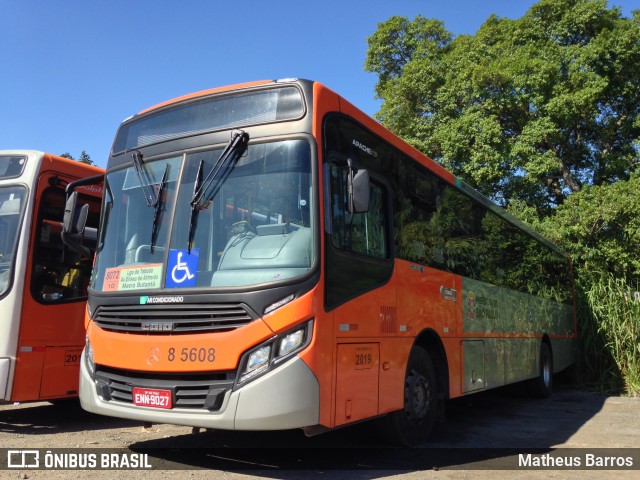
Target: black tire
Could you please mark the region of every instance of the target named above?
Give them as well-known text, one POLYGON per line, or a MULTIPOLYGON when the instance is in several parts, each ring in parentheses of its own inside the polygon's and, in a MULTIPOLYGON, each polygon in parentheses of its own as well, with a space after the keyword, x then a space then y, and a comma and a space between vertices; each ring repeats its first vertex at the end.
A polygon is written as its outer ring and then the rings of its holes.
POLYGON ((530 396, 537 398, 546 398, 551 395, 553 388, 553 361, 551 349, 548 344, 543 342, 540 348, 539 371, 539 375, 527 382, 527 389, 530 396))
POLYGON ((437 415, 438 405, 437 379, 431 357, 423 348, 414 347, 410 354, 405 377, 404 400, 404 408, 380 419, 381 433, 386 441, 396 444, 407 446, 417 445, 426 441, 431 433, 437 415))

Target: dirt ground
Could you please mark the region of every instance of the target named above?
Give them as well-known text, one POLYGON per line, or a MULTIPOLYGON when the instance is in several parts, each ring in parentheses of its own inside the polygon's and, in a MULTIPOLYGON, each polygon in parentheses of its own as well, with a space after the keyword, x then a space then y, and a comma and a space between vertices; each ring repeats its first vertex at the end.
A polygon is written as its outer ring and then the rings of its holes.
MULTIPOLYGON (((438 423, 429 443, 410 449, 392 448, 385 444, 369 422, 307 439, 300 430, 276 432, 240 432, 206 431, 194 433, 190 427, 167 425, 147 425, 137 422, 93 415, 83 411, 75 400, 53 405, 45 402, 28 404, 0 406, 0 449, 52 449, 53 453, 130 453, 145 454, 154 470, 51 470, 7 469, 7 458, 0 458, 0 479, 130 478, 142 480, 165 479, 169 474, 191 479, 207 478, 236 479, 257 478, 280 479, 335 478, 359 479, 388 478, 413 479, 431 478, 442 479, 494 478, 505 473, 510 478, 635 478, 640 478, 640 398, 610 397, 563 388, 557 390, 549 400, 535 400, 522 395, 518 389, 504 389, 483 393, 447 402, 447 421, 438 423), (590 461, 613 457, 629 458, 634 467, 621 470, 586 468, 588 454, 590 461), (581 460, 582 470, 562 470, 550 456, 581 460), (554 462, 551 469, 536 468, 536 463, 554 462)), ((7 456, 6 450, 0 450, 0 455, 7 456)))

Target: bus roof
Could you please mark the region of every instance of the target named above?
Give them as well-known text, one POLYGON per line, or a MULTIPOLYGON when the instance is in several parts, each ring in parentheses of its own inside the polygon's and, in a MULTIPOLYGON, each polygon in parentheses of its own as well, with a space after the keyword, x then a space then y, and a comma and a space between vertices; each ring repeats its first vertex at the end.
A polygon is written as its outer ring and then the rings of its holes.
POLYGON ((184 101, 214 94, 223 93, 229 91, 233 91, 244 88, 248 88, 256 86, 266 85, 272 83, 277 82, 277 80, 262 80, 257 81, 208 89, 188 94, 166 101, 145 109, 139 112, 134 116, 142 115, 154 110, 159 109, 174 104, 180 103, 184 101))
POLYGON ((37 150, 25 149, 8 149, 6 150, 0 150, 0 156, 13 156, 20 157, 24 156, 33 159, 35 159, 37 164, 43 165, 56 163, 64 165, 73 170, 83 170, 82 176, 99 175, 104 173, 104 169, 99 167, 83 163, 76 160, 70 159, 49 153, 37 150))

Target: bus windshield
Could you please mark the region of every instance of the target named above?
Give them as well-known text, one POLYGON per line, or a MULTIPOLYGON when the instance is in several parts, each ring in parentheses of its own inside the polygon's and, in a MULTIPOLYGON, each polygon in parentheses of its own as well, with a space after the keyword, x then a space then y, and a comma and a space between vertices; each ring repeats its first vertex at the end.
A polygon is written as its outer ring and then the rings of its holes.
POLYGON ((251 144, 229 173, 219 179, 220 183, 208 191, 212 198, 204 197, 191 210, 198 177, 207 176, 220 156, 223 148, 144 162, 144 178, 160 197, 155 206, 149 207, 142 192, 140 177, 133 166, 107 174, 102 226, 92 284, 93 289, 103 292, 171 288, 238 287, 278 282, 306 274, 313 264, 313 237, 311 150, 307 140, 289 140, 267 143, 251 144))
POLYGON ((25 167, 27 158, 22 155, 4 155, 0 157, 0 179, 13 178, 20 176, 23 172, 25 167))
POLYGON ((10 280, 15 258, 16 245, 18 240, 21 221, 27 189, 20 186, 12 186, 10 187, 0 187, 0 296, 4 295, 8 290, 10 286, 10 280))

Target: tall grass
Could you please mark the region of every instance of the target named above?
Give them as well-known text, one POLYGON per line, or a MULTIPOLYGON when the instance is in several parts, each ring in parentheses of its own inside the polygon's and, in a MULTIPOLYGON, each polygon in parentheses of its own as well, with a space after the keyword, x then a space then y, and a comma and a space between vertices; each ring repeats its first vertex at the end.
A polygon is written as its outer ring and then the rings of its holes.
POLYGON ((580 354, 578 364, 578 370, 584 382, 604 391, 617 392, 624 390, 627 395, 640 396, 640 302, 633 293, 640 290, 637 285, 633 288, 623 279, 605 274, 597 278, 592 277, 580 290, 578 301, 578 312, 580 323, 580 354))

